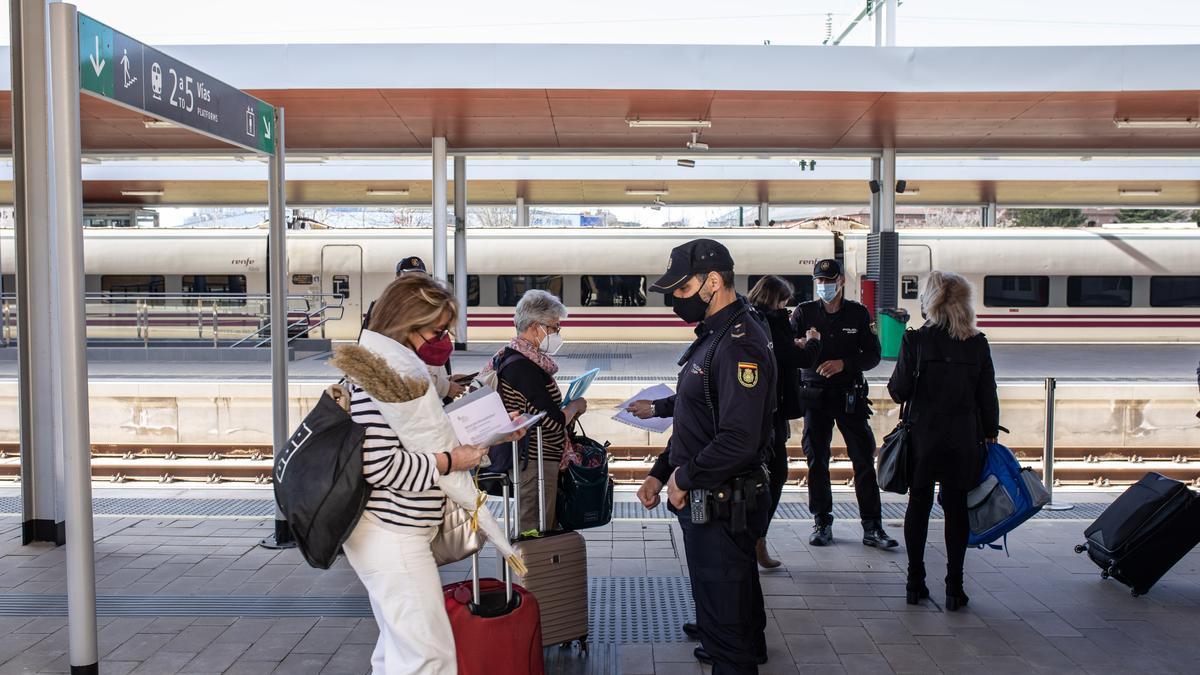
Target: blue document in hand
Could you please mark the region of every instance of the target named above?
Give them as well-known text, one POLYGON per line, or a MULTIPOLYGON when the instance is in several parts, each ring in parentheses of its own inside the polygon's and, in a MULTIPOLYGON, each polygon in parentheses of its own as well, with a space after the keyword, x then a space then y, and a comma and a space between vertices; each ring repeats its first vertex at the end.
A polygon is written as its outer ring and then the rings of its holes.
POLYGON ((562 404, 564 407, 575 400, 582 398, 585 393, 596 376, 600 372, 600 368, 595 368, 574 379, 569 384, 562 404))

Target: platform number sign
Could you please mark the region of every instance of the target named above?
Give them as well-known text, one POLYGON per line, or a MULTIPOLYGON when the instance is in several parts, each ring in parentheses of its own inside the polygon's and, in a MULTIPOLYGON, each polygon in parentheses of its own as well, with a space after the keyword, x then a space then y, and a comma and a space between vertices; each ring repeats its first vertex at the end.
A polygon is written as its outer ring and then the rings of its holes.
POLYGON ((275 119, 273 106, 203 72, 80 13, 78 17, 80 84, 82 90, 125 106, 252 150, 273 154, 275 147, 275 119))

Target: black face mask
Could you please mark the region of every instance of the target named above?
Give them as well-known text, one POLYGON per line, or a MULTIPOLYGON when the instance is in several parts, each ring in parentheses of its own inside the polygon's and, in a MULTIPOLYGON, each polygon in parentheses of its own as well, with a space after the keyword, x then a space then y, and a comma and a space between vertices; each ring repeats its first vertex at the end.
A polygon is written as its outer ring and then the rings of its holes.
POLYGON ((706 301, 702 296, 703 285, 693 295, 682 298, 675 298, 672 304, 673 312, 686 323, 691 324, 698 323, 704 319, 711 301, 711 297, 706 301))

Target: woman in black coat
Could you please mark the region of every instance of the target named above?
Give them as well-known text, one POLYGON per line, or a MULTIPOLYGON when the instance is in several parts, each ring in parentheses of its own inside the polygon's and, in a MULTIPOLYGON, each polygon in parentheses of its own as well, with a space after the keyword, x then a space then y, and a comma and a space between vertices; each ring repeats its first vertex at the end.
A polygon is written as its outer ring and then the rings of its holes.
MULTIPOLYGON (((803 417, 799 399, 799 369, 813 367, 820 348, 817 330, 810 329, 803 339, 797 340, 791 327, 787 306, 795 290, 787 280, 774 275, 763 277, 750 292, 749 300, 766 321, 769 326, 777 368, 777 405, 775 414, 772 453, 768 466, 770 477, 772 518, 779 503, 788 474, 787 441, 790 435, 789 420, 803 417)), ((771 558, 767 550, 765 536, 757 541, 757 556, 759 565, 767 569, 779 567, 782 563, 771 558)))
POLYGON ((963 568, 968 537, 967 494, 978 482, 984 456, 983 442, 994 442, 999 428, 999 408, 994 368, 987 339, 976 327, 969 282, 958 274, 932 271, 920 299, 925 325, 904 334, 899 358, 887 389, 896 403, 909 403, 908 417, 912 426, 908 468, 910 493, 903 531, 908 555, 907 603, 916 604, 930 594, 925 584, 924 550, 928 532, 928 523, 934 499, 934 482, 940 483, 947 553, 946 608, 954 612, 969 601, 963 589, 963 568))

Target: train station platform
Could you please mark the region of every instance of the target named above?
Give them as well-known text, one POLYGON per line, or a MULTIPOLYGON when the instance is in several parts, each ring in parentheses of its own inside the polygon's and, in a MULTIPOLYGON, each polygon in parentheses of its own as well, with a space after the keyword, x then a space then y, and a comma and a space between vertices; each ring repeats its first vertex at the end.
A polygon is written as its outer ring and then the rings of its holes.
MULTIPOLYGON (((806 545, 809 526, 799 493, 788 493, 781 518, 771 527, 770 546, 786 566, 762 574, 768 615, 769 662, 761 673, 1007 673, 1194 672, 1200 657, 1200 553, 1192 552, 1147 595, 1135 599, 1118 583, 1101 579, 1095 566, 1072 551, 1088 521, 1115 495, 1114 491, 1056 493, 1078 505, 1075 511, 1047 513, 1019 528, 1009 539, 1010 557, 999 551, 969 551, 966 586, 971 605, 956 613, 945 612, 937 583, 931 600, 913 608, 904 603, 905 550, 880 551, 859 545, 853 503, 839 495, 835 546, 817 549, 806 545)), ((101 673, 330 673, 366 674, 377 632, 363 588, 343 559, 327 572, 306 567, 296 551, 268 551, 256 544, 270 530, 269 491, 98 488, 96 495, 96 557, 101 673)), ((659 513, 645 514, 624 491, 613 524, 586 532, 590 578, 590 647, 588 655, 555 647, 547 649, 547 673, 653 675, 704 673, 679 627, 693 613, 678 524, 659 513)), ((16 491, 0 490, 0 673, 67 673, 64 549, 44 545, 20 546, 20 521, 12 512, 16 491)), ((927 559, 934 581, 944 560, 939 522, 933 525, 927 559)), ((888 527, 899 537, 903 502, 888 502, 888 527)), ((445 583, 468 578, 469 566, 463 562, 442 569, 445 583)), ((485 572, 493 568, 485 551, 485 572)))

